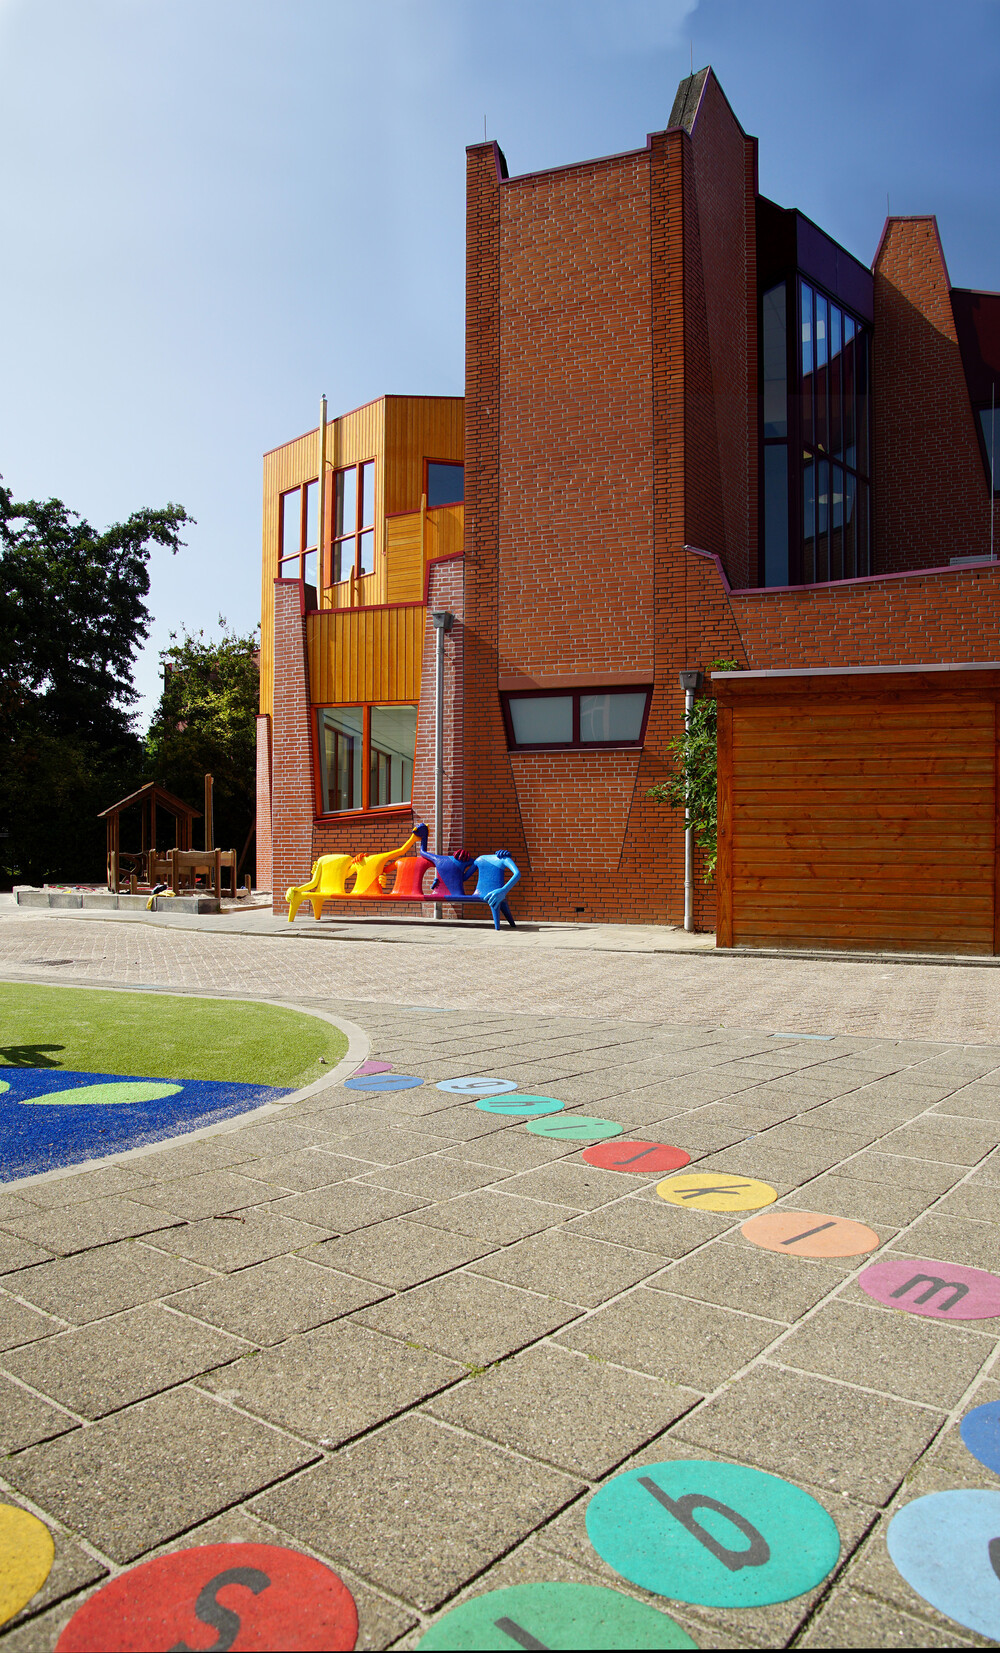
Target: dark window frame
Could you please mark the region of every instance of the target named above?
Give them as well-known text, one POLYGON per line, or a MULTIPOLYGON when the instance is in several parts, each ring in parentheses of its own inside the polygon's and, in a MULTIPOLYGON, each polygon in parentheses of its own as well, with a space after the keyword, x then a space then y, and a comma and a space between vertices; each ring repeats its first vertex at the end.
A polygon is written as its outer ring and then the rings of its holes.
POLYGON ((378 487, 376 458, 373 454, 349 464, 341 465, 331 468, 328 494, 329 532, 323 536, 326 540, 323 573, 323 582, 325 589, 348 583, 353 573, 355 579, 365 578, 374 571, 377 528, 376 500, 378 487), (372 502, 371 521, 368 525, 357 521, 353 530, 341 535, 335 535, 337 478, 349 471, 355 471, 355 498, 364 504, 361 471, 368 464, 372 465, 372 502), (338 548, 347 546, 354 540, 354 554, 346 573, 342 573, 339 580, 334 580, 334 568, 338 548), (365 573, 361 569, 361 541, 363 534, 369 532, 373 534, 373 568, 365 573))
POLYGON ((415 727, 413 767, 415 772, 417 740, 419 733, 419 702, 409 701, 394 702, 383 700, 368 702, 354 700, 349 702, 326 702, 314 704, 312 708, 312 743, 314 783, 315 818, 319 821, 336 821, 353 820, 362 816, 367 819, 398 816, 412 813, 412 798, 406 802, 371 806, 370 801, 371 731, 371 713, 374 708, 393 706, 412 706, 417 713, 417 722, 415 727), (361 771, 362 802, 360 807, 337 810, 324 808, 323 791, 323 759, 320 744, 320 720, 322 712, 360 708, 362 712, 362 748, 361 771))
POLYGON ((431 455, 423 458, 423 495, 427 501, 427 509, 446 509, 458 504, 464 505, 464 479, 465 465, 464 460, 447 459, 431 455), (442 506, 432 506, 430 502, 429 469, 431 465, 439 465, 460 469, 463 473, 463 499, 459 501, 454 501, 442 506))
POLYGON ((588 685, 570 688, 561 686, 543 689, 500 691, 500 703, 509 750, 518 752, 639 750, 644 744, 651 705, 653 686, 650 682, 625 685, 588 685), (582 741, 580 737, 580 701, 582 696, 592 695, 641 694, 646 697, 639 736, 634 740, 582 741), (573 699, 573 739, 569 742, 556 742, 523 744, 516 741, 509 703, 516 700, 561 698, 573 699))

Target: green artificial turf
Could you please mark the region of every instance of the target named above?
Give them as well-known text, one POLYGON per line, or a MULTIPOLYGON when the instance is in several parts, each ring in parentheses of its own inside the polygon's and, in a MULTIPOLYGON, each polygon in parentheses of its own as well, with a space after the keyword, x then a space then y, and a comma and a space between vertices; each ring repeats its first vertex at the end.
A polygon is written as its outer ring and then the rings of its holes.
POLYGON ((347 1038, 336 1028, 316 1017, 265 1004, 154 994, 0 983, 0 1066, 39 1067, 171 1079, 211 1079, 299 1088, 328 1072, 346 1053, 347 1038))

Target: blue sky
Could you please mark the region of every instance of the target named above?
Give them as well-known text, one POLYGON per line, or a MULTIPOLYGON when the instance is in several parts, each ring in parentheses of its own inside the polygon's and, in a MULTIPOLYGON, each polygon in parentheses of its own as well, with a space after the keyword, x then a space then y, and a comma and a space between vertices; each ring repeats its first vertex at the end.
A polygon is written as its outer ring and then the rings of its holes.
POLYGON ((142 505, 179 501, 198 519, 178 557, 154 551, 151 605, 157 621, 137 674, 147 716, 158 691, 157 651, 182 624, 214 634, 220 612, 242 632, 259 619, 261 453, 315 425, 322 391, 335 414, 386 392, 463 392, 464 148, 487 132, 503 145, 512 174, 637 146, 666 124, 679 77, 711 61, 744 128, 759 137, 761 190, 806 212, 867 263, 874 254, 889 197, 893 213, 937 212, 954 284, 1000 289, 997 189, 1000 0, 842 0, 832 7, 798 0, 497 0, 0 0, 0 175, 7 233, 0 282, 3 334, 0 471, 18 497, 57 495, 100 526, 142 505))

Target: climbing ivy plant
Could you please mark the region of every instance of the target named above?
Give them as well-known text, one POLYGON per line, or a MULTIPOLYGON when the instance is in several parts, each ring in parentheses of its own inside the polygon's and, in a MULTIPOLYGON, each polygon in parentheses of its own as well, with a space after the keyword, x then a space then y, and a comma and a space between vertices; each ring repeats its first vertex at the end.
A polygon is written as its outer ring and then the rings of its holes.
MULTIPOLYGON (((717 705, 713 696, 696 699, 688 725, 684 732, 667 745, 675 770, 668 778, 648 789, 646 796, 680 810, 689 810, 696 843, 703 854, 705 883, 712 883, 717 859, 717 705)), ((717 671, 736 671, 742 669, 738 662, 725 659, 713 659, 710 669, 717 671)))

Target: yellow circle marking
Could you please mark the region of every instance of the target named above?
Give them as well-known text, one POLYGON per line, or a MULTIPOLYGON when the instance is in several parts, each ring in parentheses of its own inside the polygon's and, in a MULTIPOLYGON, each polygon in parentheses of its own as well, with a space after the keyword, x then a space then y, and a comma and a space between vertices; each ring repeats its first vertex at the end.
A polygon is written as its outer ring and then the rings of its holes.
POLYGON ((657 1192, 661 1198, 681 1207, 722 1212, 756 1209, 773 1203, 778 1197, 775 1189, 762 1181, 719 1172, 686 1174, 667 1178, 657 1184, 657 1192))
POLYGON ((0 1504, 0 1623, 4 1623, 16 1615, 32 1598, 44 1583, 52 1567, 54 1556, 54 1544, 51 1534, 42 1522, 28 1512, 6 1504, 0 1504))

